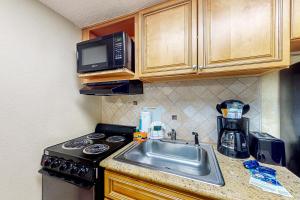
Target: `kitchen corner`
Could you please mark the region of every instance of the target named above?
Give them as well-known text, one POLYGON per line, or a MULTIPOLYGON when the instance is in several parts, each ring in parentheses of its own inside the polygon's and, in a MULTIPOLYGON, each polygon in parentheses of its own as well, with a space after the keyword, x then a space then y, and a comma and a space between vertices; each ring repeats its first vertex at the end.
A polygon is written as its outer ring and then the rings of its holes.
POLYGON ((7 200, 201 200, 300 200, 300 0, 87 0, 0 0, 0 57, 1 61, 0 136, 0 199, 7 200))
MULTIPOLYGON (((196 199, 198 194, 200 198, 206 199, 209 198, 213 199, 236 200, 278 200, 289 199, 291 198, 276 195, 271 193, 264 192, 257 188, 250 185, 249 180, 250 176, 248 171, 243 166, 243 160, 230 158, 221 154, 216 150, 216 146, 214 146, 215 153, 226 185, 222 187, 208 184, 203 182, 168 173, 163 172, 121 162, 119 162, 113 158, 132 146, 135 143, 133 142, 116 152, 101 162, 100 166, 112 172, 115 172, 125 176, 131 177, 138 180, 145 180, 145 181, 155 185, 167 186, 168 188, 175 189, 193 194, 196 199)), ((300 199, 300 178, 299 178, 284 167, 264 165, 276 169, 279 180, 282 184, 292 195, 294 199, 300 199)))

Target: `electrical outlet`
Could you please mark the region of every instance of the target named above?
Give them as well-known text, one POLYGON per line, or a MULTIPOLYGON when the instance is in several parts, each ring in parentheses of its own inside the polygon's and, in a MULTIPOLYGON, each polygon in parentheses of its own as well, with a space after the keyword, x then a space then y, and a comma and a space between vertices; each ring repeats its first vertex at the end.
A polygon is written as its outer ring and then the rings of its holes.
POLYGON ((177 120, 177 115, 172 115, 172 120, 177 120))

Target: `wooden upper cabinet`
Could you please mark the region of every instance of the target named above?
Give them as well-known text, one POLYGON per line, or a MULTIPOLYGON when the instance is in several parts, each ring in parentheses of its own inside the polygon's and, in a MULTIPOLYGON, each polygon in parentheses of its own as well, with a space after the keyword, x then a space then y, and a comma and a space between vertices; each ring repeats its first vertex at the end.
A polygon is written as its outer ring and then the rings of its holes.
POLYGON ((139 30, 140 36, 140 44, 139 42, 141 56, 139 56, 140 60, 139 64, 141 77, 154 76, 160 76, 182 74, 196 73, 198 71, 194 68, 193 70, 193 65, 197 65, 197 0, 173 0, 141 11, 139 14, 140 26, 139 30))
POLYGON ((147 81, 194 79, 204 77, 215 77, 239 75, 259 75, 275 69, 281 69, 290 66, 290 51, 300 51, 300 0, 181 0, 170 0, 150 7, 133 14, 115 19, 91 27, 83 28, 83 39, 89 39, 118 31, 125 31, 135 40, 135 72, 120 71, 102 72, 80 75, 81 82, 85 83, 122 80, 140 79, 147 81))
POLYGON ((199 53, 199 60, 203 57, 204 67, 219 70, 227 70, 226 66, 230 70, 253 69, 266 68, 275 68, 289 65, 289 36, 290 32, 289 11, 289 1, 285 0, 203 0, 199 5, 199 34, 203 33, 203 40, 199 39, 199 49, 204 48, 204 53, 199 53))
POLYGON ((300 0, 291 0, 291 51, 294 52, 299 52, 300 50, 300 0))
POLYGON ((292 0, 291 3, 291 39, 300 39, 300 0, 292 0))

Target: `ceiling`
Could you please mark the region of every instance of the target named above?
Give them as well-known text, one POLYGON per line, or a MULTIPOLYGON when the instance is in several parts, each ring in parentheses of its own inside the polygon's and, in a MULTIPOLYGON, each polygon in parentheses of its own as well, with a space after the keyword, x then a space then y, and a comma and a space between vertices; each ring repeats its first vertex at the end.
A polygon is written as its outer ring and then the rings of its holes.
POLYGON ((165 0, 62 0, 38 0, 56 12, 68 19, 80 28, 95 24, 114 17, 125 15, 138 10, 145 7, 152 5, 159 2, 163 2, 165 0))

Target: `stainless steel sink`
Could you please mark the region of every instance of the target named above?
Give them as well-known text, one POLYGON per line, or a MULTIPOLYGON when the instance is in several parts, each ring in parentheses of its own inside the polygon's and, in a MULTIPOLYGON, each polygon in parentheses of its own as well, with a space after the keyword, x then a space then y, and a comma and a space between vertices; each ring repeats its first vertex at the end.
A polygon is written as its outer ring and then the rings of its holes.
POLYGON ((212 146, 207 144, 200 144, 199 146, 186 144, 173 143, 164 141, 156 140, 149 140, 145 142, 140 144, 137 143, 120 154, 114 157, 114 159, 123 162, 148 168, 162 171, 193 179, 196 179, 208 183, 221 186, 225 184, 215 156, 212 146))

